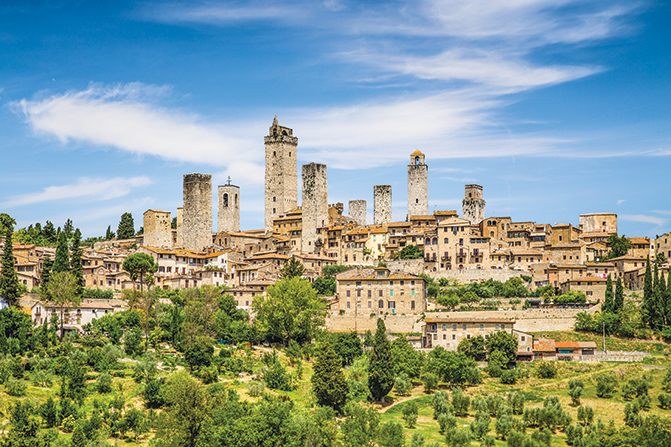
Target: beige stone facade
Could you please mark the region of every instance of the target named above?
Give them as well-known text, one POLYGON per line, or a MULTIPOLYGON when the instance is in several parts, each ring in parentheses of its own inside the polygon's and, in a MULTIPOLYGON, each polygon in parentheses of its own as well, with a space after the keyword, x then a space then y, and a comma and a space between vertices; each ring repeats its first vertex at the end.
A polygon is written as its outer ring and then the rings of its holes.
POLYGON ((465 196, 462 202, 462 217, 467 220, 473 225, 478 225, 485 217, 485 206, 486 202, 483 198, 483 187, 475 184, 470 184, 465 186, 465 196))
POLYGON ((350 200, 348 209, 349 215, 356 225, 362 226, 366 226, 367 214, 367 204, 365 200, 350 200))
POLYGON ((172 228, 171 227, 171 213, 167 211, 151 209, 148 209, 143 215, 144 236, 143 245, 152 247, 167 248, 172 248, 174 245, 172 228))
POLYGON ((374 225, 383 225, 392 222, 392 190, 391 185, 374 185, 374 225))
POLYGON ((327 166, 322 164, 312 163, 302 166, 302 226, 301 243, 302 251, 306 253, 318 253, 324 244, 324 240, 318 238, 317 229, 328 225, 329 220, 328 211, 328 199, 327 166))
POLYGON ((657 237, 655 241, 655 257, 660 254, 662 254, 668 263, 671 258, 671 232, 669 232, 657 237))
POLYGON ((184 175, 183 200, 184 198, 182 233, 183 243, 181 248, 192 250, 200 251, 212 246, 212 190, 211 175, 198 173, 184 175))
POLYGON ((427 215, 429 207, 428 204, 428 166, 425 162, 425 155, 417 149, 410 155, 410 163, 408 166, 408 175, 407 180, 408 194, 407 198, 408 202, 407 209, 407 214, 408 218, 418 215, 427 215))
POLYGON ((479 335, 486 339, 494 332, 503 331, 512 333, 515 322, 507 319, 487 318, 432 317, 426 317, 423 335, 423 346, 426 348, 434 348, 440 346, 447 350, 456 351, 459 344, 463 339, 468 339, 479 335))
POLYGON ((230 184, 230 178, 227 184, 218 186, 218 232, 236 232, 240 231, 240 190, 239 186, 230 184))

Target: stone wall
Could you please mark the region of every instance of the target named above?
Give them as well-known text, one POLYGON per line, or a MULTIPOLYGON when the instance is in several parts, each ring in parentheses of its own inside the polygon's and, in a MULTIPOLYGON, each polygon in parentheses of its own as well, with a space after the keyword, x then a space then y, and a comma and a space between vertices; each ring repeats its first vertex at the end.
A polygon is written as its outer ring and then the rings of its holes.
POLYGON ((399 270, 403 272, 418 275, 424 273, 424 259, 408 259, 406 260, 386 261, 387 265, 391 271, 399 270))
POLYGON ((317 228, 328 225, 329 221, 328 213, 327 174, 327 166, 322 164, 312 163, 302 166, 302 215, 301 238, 302 252, 309 253, 317 252, 316 248, 317 236, 317 228))
POLYGON ((183 247, 183 207, 177 207, 176 226, 176 240, 175 245, 178 247, 183 247))
POLYGON ((264 137, 265 149, 265 225, 266 231, 273 232, 273 221, 286 211, 297 207, 297 138, 293 136, 292 129, 278 125, 276 116, 270 129, 269 136, 264 137))
POLYGON ((143 214, 143 222, 144 234, 143 245, 151 247, 164 248, 172 248, 173 244, 173 239, 171 225, 171 213, 167 211, 149 209, 143 214))
POLYGON ((240 231, 240 188, 237 186, 228 184, 218 186, 218 224, 217 231, 238 232, 240 231))
POLYGON ((483 282, 489 279, 505 282, 512 277, 518 277, 522 274, 528 273, 515 270, 505 269, 466 269, 460 270, 456 270, 450 270, 428 273, 432 277, 436 279, 442 278, 446 278, 450 280, 457 280, 461 284, 467 284, 475 282, 483 282))
POLYGON ((349 217, 354 220, 355 223, 360 226, 366 226, 367 210, 367 204, 366 200, 350 200, 349 203, 348 208, 349 217))
POLYGON ((182 228, 183 248, 191 250, 200 251, 212 245, 212 192, 211 175, 198 173, 184 175, 183 194, 184 205, 183 210, 183 221, 182 228))
MULTIPOLYGON (((554 331, 568 331, 573 330, 575 323, 575 315, 584 310, 580 309, 528 309, 526 310, 492 311, 453 312, 427 312, 425 317, 444 317, 457 319, 462 318, 474 318, 478 319, 493 318, 515 320, 514 329, 525 332, 554 331)), ((362 315, 331 315, 327 321, 327 328, 334 331, 351 331, 355 329, 355 324, 358 331, 375 330, 376 316, 370 317, 369 312, 362 315)), ((387 315, 384 317, 386 328, 392 332, 420 332, 424 323, 420 315, 387 315)), ((598 312, 598 305, 587 310, 588 314, 598 312)))
POLYGON ((421 164, 414 164, 408 165, 408 176, 407 180, 408 184, 408 208, 407 212, 409 217, 415 215, 429 215, 428 196, 428 166, 423 162, 423 155, 421 164))
POLYGON ((374 225, 380 225, 388 223, 392 221, 392 190, 391 185, 374 185, 374 225))

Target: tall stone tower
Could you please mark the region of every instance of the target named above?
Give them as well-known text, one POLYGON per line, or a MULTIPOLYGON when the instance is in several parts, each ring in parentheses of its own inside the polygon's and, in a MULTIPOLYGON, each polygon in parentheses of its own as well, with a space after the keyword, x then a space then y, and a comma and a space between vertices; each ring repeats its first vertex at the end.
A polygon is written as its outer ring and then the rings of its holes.
POLYGON ((175 245, 178 247, 183 247, 183 207, 177 207, 176 224, 176 241, 175 245))
POLYGON ((218 186, 218 232, 224 231, 231 232, 236 232, 240 231, 240 187, 232 184, 229 176, 226 184, 218 186))
POLYGON ((469 220, 471 224, 475 225, 480 223, 485 217, 485 201, 483 198, 483 187, 475 184, 468 185, 465 185, 465 197, 462 202, 463 218, 469 220))
POLYGON ((329 224, 328 207, 327 182, 327 166, 322 164, 311 163, 302 166, 302 218, 301 237, 302 251, 306 253, 313 253, 318 252, 317 239, 317 228, 325 226, 329 224))
POLYGON ((190 250, 200 251, 212 245, 212 192, 211 175, 198 173, 193 173, 184 175, 183 192, 183 212, 182 235, 183 248, 190 250))
POLYGON ((273 232, 273 220, 286 211, 297 207, 297 138, 292 135, 292 129, 279 125, 276 116, 269 130, 269 135, 264 138, 265 148, 265 229, 269 232, 273 232))
POLYGON ((392 192, 391 185, 374 185, 374 225, 380 225, 388 223, 392 221, 392 192))
POLYGON ((425 156, 421 151, 417 150, 410 155, 410 163, 408 166, 408 209, 407 213, 409 218, 414 215, 428 215, 428 165, 425 164, 425 156))
POLYGON ((353 200, 349 202, 349 215, 354 221, 358 226, 365 226, 367 218, 367 204, 365 200, 353 200))
POLYGON ((171 213, 167 211, 150 209, 143 214, 143 224, 144 232, 143 245, 148 247, 165 248, 173 248, 173 239, 171 225, 171 213))

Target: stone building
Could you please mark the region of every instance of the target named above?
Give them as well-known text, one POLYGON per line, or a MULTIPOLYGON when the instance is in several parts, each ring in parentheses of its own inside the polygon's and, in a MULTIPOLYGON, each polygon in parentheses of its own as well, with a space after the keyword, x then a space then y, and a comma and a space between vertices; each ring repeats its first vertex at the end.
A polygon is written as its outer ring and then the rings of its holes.
POLYGON ((366 226, 367 214, 367 204, 365 200, 350 200, 349 203, 349 216, 357 225, 362 226, 366 226))
POLYGON ((407 180, 408 186, 408 194, 407 198, 408 202, 408 220, 411 216, 420 215, 428 215, 428 165, 425 164, 425 156, 421 151, 417 150, 411 154, 410 158, 411 162, 408 166, 408 176, 407 180))
POLYGON ((383 225, 392 222, 392 192, 391 185, 374 185, 374 225, 383 225))
POLYGON ((456 351, 459 344, 463 339, 468 339, 479 335, 486 339, 492 334, 499 331, 505 331, 512 334, 515 321, 503 318, 481 318, 447 317, 426 317, 423 329, 423 348, 434 348, 440 346, 449 351, 456 351))
POLYGON ((671 258, 671 232, 669 232, 657 237, 655 241, 655 257, 660 254, 664 255, 664 257, 668 262, 671 258))
POLYGON ((218 186, 218 232, 226 231, 227 232, 236 232, 240 231, 240 186, 232 185, 229 177, 226 184, 218 186))
POLYGON ((617 234, 617 214, 613 213, 591 213, 587 214, 583 214, 579 216, 579 225, 583 232, 589 234, 599 234, 607 236, 611 234, 617 234))
POLYGON ((569 291, 583 292, 586 296, 588 301, 598 301, 603 302, 605 298, 605 294, 607 279, 601 277, 591 276, 577 278, 568 280, 560 284, 561 293, 565 294, 569 291))
POLYGON ((317 228, 326 226, 329 221, 328 214, 327 173, 327 166, 322 164, 312 163, 302 166, 302 213, 301 244, 303 252, 308 253, 314 253, 318 251, 320 244, 318 244, 317 228))
POLYGON ((143 220, 144 236, 143 245, 152 247, 165 248, 170 248, 174 245, 173 238, 173 234, 171 226, 171 213, 167 211, 150 209, 143 214, 143 220))
POLYGON ((198 173, 184 175, 183 200, 184 200, 182 229, 183 247, 188 250, 202 251, 204 248, 212 246, 212 192, 211 175, 198 173))
POLYGON ((269 232, 273 232, 273 221, 286 211, 297 207, 297 138, 293 136, 292 129, 279 125, 276 116, 269 130, 269 135, 264 138, 265 148, 265 229, 269 232))
POLYGON ((475 184, 468 185, 465 185, 465 197, 462 202, 463 218, 470 221, 471 224, 476 225, 480 223, 485 217, 485 201, 483 198, 483 187, 475 184))

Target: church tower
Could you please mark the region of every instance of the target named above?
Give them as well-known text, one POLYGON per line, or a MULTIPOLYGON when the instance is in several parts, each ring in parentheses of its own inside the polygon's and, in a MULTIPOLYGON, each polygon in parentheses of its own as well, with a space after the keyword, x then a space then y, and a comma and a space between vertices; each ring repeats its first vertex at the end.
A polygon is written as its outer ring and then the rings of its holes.
POLYGON ((418 215, 428 215, 428 165, 425 164, 425 156, 421 151, 417 150, 411 154, 410 159, 411 163, 408 166, 408 209, 407 213, 408 220, 411 216, 418 215))
POLYGON ((240 231, 240 186, 232 185, 230 177, 228 177, 227 184, 218 186, 218 232, 226 231, 229 232, 236 232, 240 231))
POLYGON ((286 211, 297 208, 297 138, 293 136, 293 130, 279 125, 276 116, 269 130, 269 135, 264 138, 265 148, 265 228, 267 232, 273 232, 273 220, 286 211))

